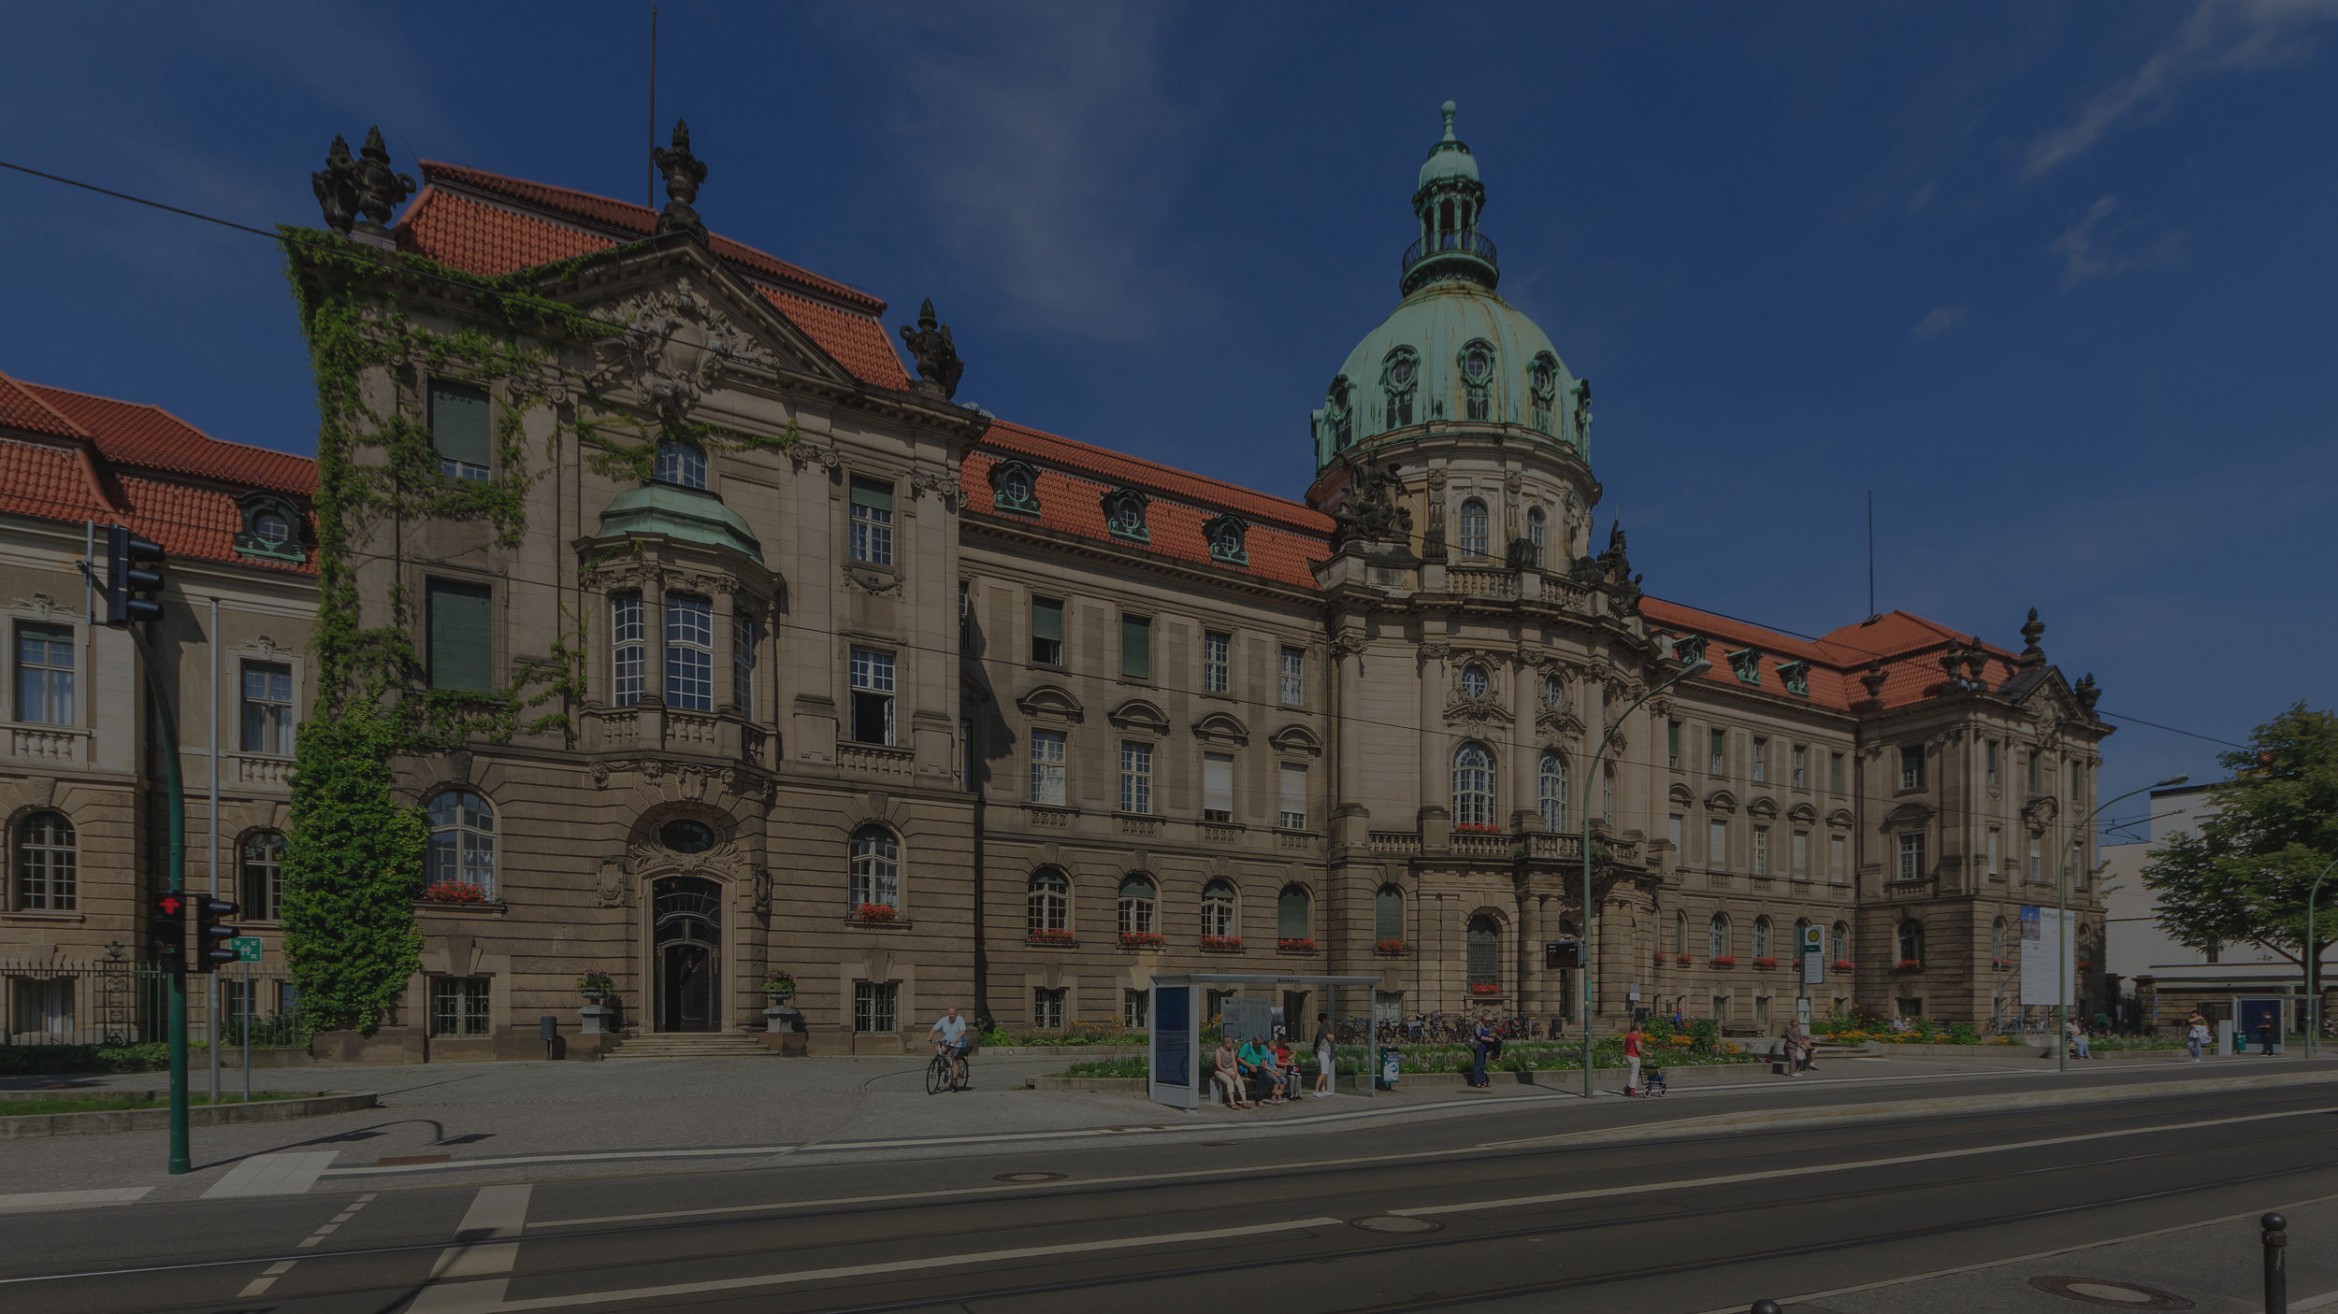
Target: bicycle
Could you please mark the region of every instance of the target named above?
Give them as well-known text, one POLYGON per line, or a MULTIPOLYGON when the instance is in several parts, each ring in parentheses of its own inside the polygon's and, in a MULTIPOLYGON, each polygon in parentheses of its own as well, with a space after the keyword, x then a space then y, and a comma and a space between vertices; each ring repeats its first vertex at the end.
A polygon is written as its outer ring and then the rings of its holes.
POLYGON ((967 1057, 961 1055, 954 1066, 947 1051, 937 1050, 926 1071, 926 1090, 929 1096, 948 1090, 955 1092, 972 1090, 971 1063, 967 1057))

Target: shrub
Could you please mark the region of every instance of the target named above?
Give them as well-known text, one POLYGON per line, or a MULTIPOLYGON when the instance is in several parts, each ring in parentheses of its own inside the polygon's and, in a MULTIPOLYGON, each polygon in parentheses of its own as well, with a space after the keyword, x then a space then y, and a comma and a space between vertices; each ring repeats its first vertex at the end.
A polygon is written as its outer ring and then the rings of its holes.
POLYGON ((420 810, 394 802, 392 763, 403 743, 394 725, 378 713, 353 709, 338 716, 316 717, 304 724, 296 745, 288 846, 283 859, 283 936, 290 972, 309 1022, 318 1030, 373 1030, 420 966, 421 935, 412 906, 422 886, 428 832, 420 810))

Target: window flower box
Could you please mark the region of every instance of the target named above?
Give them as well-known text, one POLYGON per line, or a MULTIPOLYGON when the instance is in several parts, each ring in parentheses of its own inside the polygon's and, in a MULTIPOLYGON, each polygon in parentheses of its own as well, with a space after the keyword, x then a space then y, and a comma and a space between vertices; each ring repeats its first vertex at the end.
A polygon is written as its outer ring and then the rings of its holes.
POLYGON ((1833 970, 1839 972, 1853 972, 1856 967, 1855 962, 1848 960, 1837 960, 1831 964, 1833 970))
POLYGON ((1317 951, 1316 941, 1311 938, 1301 937, 1278 938, 1277 943, 1278 952, 1311 954, 1317 951))
POLYGON ((1912 972, 1921 970, 1923 965, 1920 960, 1912 959, 1902 959, 1896 963, 1895 970, 1903 972, 1912 972))
POLYGON ((1776 968, 1779 960, 1772 956, 1762 956, 1752 959, 1754 968, 1767 970, 1776 968))
POLYGON ((1733 955, 1723 955, 1713 957, 1708 961, 1711 966, 1719 968, 1732 968, 1736 966, 1738 961, 1733 955))
POLYGON ((1495 835, 1504 833, 1499 825, 1491 823, 1456 823, 1453 828, 1454 833, 1495 835))
POLYGON ((1136 948, 1157 949, 1163 945, 1163 937, 1158 932, 1132 931, 1123 931, 1118 934, 1118 944, 1124 948, 1136 948))
POLYGON ((423 902, 446 904, 482 904, 489 900, 484 888, 475 883, 459 881, 434 882, 427 886, 420 897, 423 902))
POLYGON ((1242 948, 1242 941, 1240 936, 1223 936, 1205 935, 1200 938, 1200 947, 1204 952, 1227 953, 1240 953, 1242 948))
POLYGON ((1660 968, 1666 966, 1671 960, 1670 955, 1658 950, 1654 955, 1653 966, 1660 968))
POLYGON ((2094 965, 2090 960, 2078 960, 2075 965, 2075 970, 2082 971, 2090 970, 2094 965))
POLYGON ((1692 954, 1686 952, 1682 952, 1675 955, 1675 961, 1677 965, 1685 967, 1693 965, 1694 959, 1692 954))
POLYGON ((1405 950, 1407 942, 1400 938, 1387 938, 1378 940, 1375 947, 1377 952, 1387 955, 1401 955, 1405 950))
POLYGON ((1472 983, 1469 988, 1471 994, 1480 996, 1495 995, 1501 993, 1501 986, 1497 983, 1472 983))
POLYGON ((896 908, 892 904, 865 903, 857 906, 853 914, 853 920, 866 924, 881 924, 894 922, 898 916, 896 908))
POLYGON ((1026 940, 1028 944, 1038 946, 1072 946, 1076 944, 1076 937, 1073 931, 1063 928, 1032 928, 1027 933, 1026 940))
POLYGON ((1998 971, 2006 971, 2011 969, 2012 965, 2011 960, 2002 958, 1992 960, 1992 968, 1998 971))

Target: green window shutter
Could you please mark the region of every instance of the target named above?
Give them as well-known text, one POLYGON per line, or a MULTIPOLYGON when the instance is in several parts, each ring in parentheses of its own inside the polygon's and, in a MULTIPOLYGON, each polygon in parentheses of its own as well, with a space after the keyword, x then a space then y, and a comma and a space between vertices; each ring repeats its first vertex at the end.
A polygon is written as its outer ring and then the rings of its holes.
POLYGON ((1403 897, 1400 891, 1393 887, 1383 887, 1375 894, 1375 936, 1377 940, 1400 940, 1404 938, 1404 920, 1403 897))
POLYGON ((485 468, 490 465, 489 398, 484 390, 459 384, 433 383, 430 390, 430 424, 434 449, 442 458, 485 468))
POLYGON ((1061 601, 1034 597, 1032 601, 1032 630, 1034 638, 1060 642, 1063 638, 1064 605, 1061 601))
POLYGON ((851 479, 850 492, 850 504, 889 512, 894 509, 892 484, 856 476, 851 479))
POLYGON ((1122 619, 1122 673, 1125 678, 1150 679, 1150 621, 1148 617, 1124 615, 1122 619))
POLYGON ((1308 939, 1311 909, 1309 895, 1299 887, 1286 887, 1278 898, 1278 939, 1308 939))
POLYGON ((485 692, 493 688, 491 665, 491 590, 485 586, 433 579, 427 585, 429 684, 434 689, 485 692))

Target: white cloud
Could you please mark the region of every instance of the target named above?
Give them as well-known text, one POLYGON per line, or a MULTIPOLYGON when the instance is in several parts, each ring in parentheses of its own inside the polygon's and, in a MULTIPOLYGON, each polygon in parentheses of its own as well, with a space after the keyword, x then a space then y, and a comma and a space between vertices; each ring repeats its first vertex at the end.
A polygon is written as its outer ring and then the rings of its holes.
POLYGON ((2060 235, 2049 247, 2049 252, 2063 262, 2057 290, 2066 292, 2086 281, 2117 276, 2143 269, 2172 263, 2181 258, 2186 234, 2144 221, 2130 221, 2105 227, 2117 208, 2116 197, 2104 196, 2095 201, 2082 219, 2060 235))
POLYGON ((1928 341, 1945 334, 1957 326, 1968 317, 1969 308, 1964 302, 1938 306, 1930 310, 1909 330, 1910 336, 1920 341, 1928 341))
POLYGON ((2135 71, 2085 103, 2067 124, 2033 141, 2024 159, 2023 174, 2039 178, 2078 157, 2123 123, 2164 113, 2181 87, 2203 77, 2270 66, 2295 60, 2314 46, 2309 28, 2338 18, 2338 0, 2202 0, 2170 39, 2135 71))

